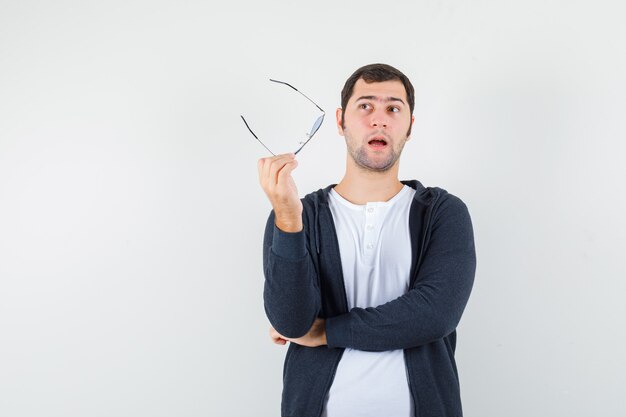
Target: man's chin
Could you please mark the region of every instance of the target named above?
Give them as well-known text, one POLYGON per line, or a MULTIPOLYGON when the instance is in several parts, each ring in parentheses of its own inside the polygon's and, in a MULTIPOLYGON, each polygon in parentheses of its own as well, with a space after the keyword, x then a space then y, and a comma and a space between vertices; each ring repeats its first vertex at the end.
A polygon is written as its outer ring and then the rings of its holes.
POLYGON ((373 161, 369 158, 356 158, 355 162, 361 169, 373 172, 381 172, 379 173, 385 172, 391 169, 396 164, 396 159, 392 158, 391 160, 381 161, 373 161))

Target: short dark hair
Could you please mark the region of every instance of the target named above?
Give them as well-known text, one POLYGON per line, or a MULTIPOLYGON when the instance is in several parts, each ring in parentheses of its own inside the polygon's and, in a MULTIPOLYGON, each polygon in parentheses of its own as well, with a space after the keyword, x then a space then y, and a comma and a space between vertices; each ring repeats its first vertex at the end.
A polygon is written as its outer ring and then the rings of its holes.
POLYGON ((412 115, 415 103, 414 92, 414 88, 409 79, 399 70, 389 65, 380 63, 375 63, 364 66, 356 70, 346 81, 341 93, 342 120, 341 124, 344 128, 344 119, 345 109, 349 100, 353 93, 354 86, 359 79, 363 79, 366 83, 381 82, 395 80, 401 81, 405 89, 408 103, 412 115))

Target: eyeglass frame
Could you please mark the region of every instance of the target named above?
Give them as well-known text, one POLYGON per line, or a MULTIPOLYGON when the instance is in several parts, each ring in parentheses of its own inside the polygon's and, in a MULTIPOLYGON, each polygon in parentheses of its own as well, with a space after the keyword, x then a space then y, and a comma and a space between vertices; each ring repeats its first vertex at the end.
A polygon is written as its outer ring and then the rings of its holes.
MULTIPOLYGON (((323 114, 317 118, 312 127, 310 132, 307 135, 307 139, 294 153, 296 156, 302 149, 312 138, 321 126, 324 120, 325 115, 325 111, 311 99, 303 93, 290 84, 286 82, 273 79, 268 79, 273 82, 283 84, 288 86, 294 90, 299 93, 316 106, 323 114)), ((240 115, 246 127, 259 143, 274 156, 276 156, 257 136, 252 130, 245 119, 243 115, 240 115)))

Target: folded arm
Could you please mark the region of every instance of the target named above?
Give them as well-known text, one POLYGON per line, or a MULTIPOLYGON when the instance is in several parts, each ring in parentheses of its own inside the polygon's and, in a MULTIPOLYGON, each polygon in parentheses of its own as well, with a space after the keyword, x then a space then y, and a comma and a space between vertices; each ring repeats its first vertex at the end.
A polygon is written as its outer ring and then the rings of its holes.
POLYGON ((381 351, 416 347, 444 337, 454 331, 458 324, 469 297, 474 279, 476 260, 472 226, 470 216, 464 203, 456 197, 449 195, 434 215, 430 239, 425 249, 414 287, 400 297, 377 307, 361 308, 354 308, 348 313, 326 319, 326 339, 329 347, 349 347, 355 349, 370 351, 381 351))

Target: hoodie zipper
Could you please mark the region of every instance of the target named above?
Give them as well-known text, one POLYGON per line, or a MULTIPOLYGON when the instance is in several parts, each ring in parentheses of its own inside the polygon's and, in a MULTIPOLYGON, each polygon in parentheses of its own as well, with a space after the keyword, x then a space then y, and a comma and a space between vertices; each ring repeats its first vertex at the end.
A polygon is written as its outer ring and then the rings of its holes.
POLYGON ((343 271, 341 267, 341 261, 340 254, 339 245, 337 237, 337 233, 333 217, 327 202, 324 205, 327 211, 330 218, 331 232, 334 237, 333 241, 337 256, 339 260, 339 276, 342 286, 343 292, 342 290, 343 300, 344 304, 342 309, 344 313, 348 313, 348 307, 347 292, 345 284, 345 280, 343 275, 343 271))
POLYGON ((415 269, 412 274, 410 283, 409 290, 414 287, 417 276, 417 271, 418 271, 422 261, 426 239, 427 232, 430 228, 433 206, 437 203, 439 196, 439 192, 434 197, 432 202, 427 209, 426 220, 424 227, 422 236, 422 240, 416 264, 415 269))
POLYGON ((344 349, 343 347, 337 358, 334 364, 332 372, 330 378, 329 378, 325 388, 325 393, 322 397, 322 400, 318 409, 318 411, 317 415, 321 417, 323 410, 324 402, 325 402, 332 383, 336 374, 336 371, 338 367, 340 361, 345 351, 345 347, 344 349))
MULTIPOLYGON (((423 229, 422 240, 418 257, 416 262, 415 269, 412 274, 410 283, 409 290, 413 289, 417 276, 417 272, 421 263, 424 250, 424 246, 426 242, 426 236, 429 229, 431 220, 433 207, 439 198, 439 193, 437 193, 432 202, 427 209, 426 221, 423 229)), ((414 410, 414 417, 418 417, 418 402, 415 394, 413 393, 410 373, 408 367, 407 349, 404 349, 403 352, 405 369, 406 373, 407 381, 413 402, 414 410)))
MULTIPOLYGON (((335 361, 331 375, 327 382, 321 402, 318 409, 318 415, 321 416, 324 404, 334 378, 340 361, 346 348, 342 348, 340 353, 335 361)), ((333 216, 327 203, 324 204, 324 209, 328 211, 328 215, 330 218, 333 240, 337 254, 340 260, 339 246, 333 216)), ((347 291, 345 286, 345 282, 341 266, 341 262, 339 262, 340 266, 339 271, 339 275, 343 290, 342 292, 344 304, 342 310, 344 313, 348 313, 348 308, 347 291)), ((316 243, 318 246, 318 256, 319 254, 319 220, 316 214, 317 229, 316 232, 316 243)), ((319 203, 317 209, 316 213, 319 212, 319 203)))

